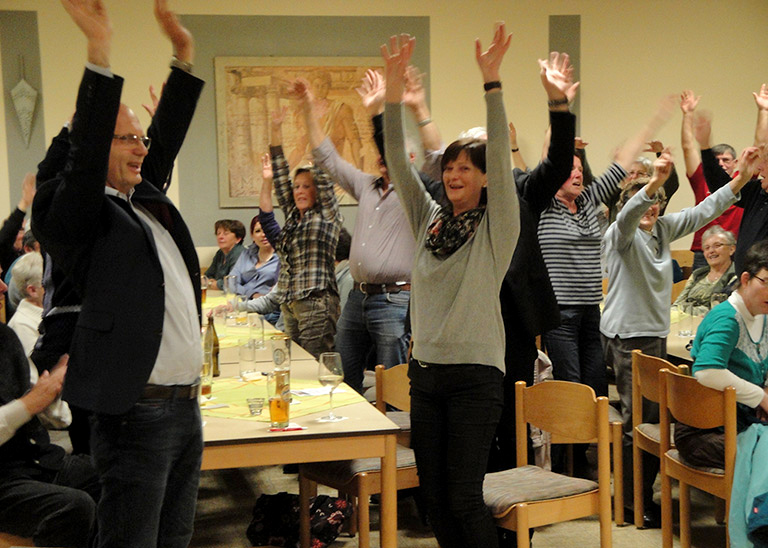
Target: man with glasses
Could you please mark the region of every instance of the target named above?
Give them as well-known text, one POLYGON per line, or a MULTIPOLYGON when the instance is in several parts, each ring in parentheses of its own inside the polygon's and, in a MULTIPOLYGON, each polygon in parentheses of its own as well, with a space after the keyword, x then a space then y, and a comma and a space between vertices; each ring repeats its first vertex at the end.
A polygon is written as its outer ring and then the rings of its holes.
POLYGON ((194 46, 191 34, 168 9, 166 0, 155 0, 155 17, 174 47, 172 70, 146 136, 136 115, 120 101, 122 79, 110 71, 111 23, 101 0, 61 0, 65 8, 88 40, 88 59, 69 136, 71 146, 66 167, 56 178, 40 184, 33 210, 35 231, 44 247, 82 296, 82 307, 74 333, 64 399, 91 412, 91 450, 102 487, 98 511, 98 546, 146 546, 187 547, 192 532, 202 450, 201 420, 197 401, 201 363, 199 265, 189 230, 163 189, 193 115, 203 82, 191 75, 194 46))

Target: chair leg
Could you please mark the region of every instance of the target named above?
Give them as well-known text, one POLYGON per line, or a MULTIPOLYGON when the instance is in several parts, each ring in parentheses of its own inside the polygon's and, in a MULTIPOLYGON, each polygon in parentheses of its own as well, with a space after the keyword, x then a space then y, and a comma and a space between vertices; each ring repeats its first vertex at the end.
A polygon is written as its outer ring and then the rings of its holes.
POLYGON ((664 457, 662 457, 661 484, 662 534, 662 548, 673 548, 672 496, 671 489, 671 481, 670 477, 666 475, 664 468, 664 457))
POLYGON ((633 445, 632 449, 633 453, 633 494, 634 516, 634 522, 637 528, 643 528, 643 514, 644 512, 642 479, 643 475, 643 466, 642 451, 633 439, 633 445))
POLYGON ((530 548, 530 541, 528 513, 528 509, 527 504, 523 503, 518 505, 516 510, 517 514, 517 528, 516 532, 517 538, 517 548, 530 548))
POLYGON ((725 523, 726 517, 725 513, 726 509, 726 504, 725 500, 715 496, 715 519, 717 524, 722 525, 725 523))
POLYGON ((358 527, 359 513, 359 498, 351 495, 348 495, 352 503, 353 513, 350 519, 349 524, 348 530, 349 534, 353 537, 357 535, 359 531, 358 527))
POLYGON ((359 548, 370 548, 370 495, 365 476, 357 479, 358 485, 357 491, 358 495, 357 504, 358 516, 357 523, 359 548))
POLYGON ((691 544, 690 529, 690 487, 681 481, 679 485, 680 525, 680 542, 681 548, 690 548, 691 544))
POLYGON ((611 424, 612 432, 613 455, 614 469, 613 467, 614 476, 614 518, 617 526, 625 526, 624 505, 623 478, 623 459, 622 436, 622 431, 621 424, 611 424))

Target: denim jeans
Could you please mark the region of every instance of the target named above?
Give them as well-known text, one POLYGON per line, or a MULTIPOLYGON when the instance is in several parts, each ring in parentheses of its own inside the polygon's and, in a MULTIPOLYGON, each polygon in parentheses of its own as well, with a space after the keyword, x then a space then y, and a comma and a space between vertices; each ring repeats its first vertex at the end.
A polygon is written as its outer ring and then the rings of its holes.
POLYGON ((50 482, 39 469, 9 468, 4 470, 0 485, 0 530, 21 536, 33 538, 37 546, 66 546, 85 548, 90 545, 96 521, 96 502, 100 492, 98 480, 90 458, 84 455, 66 456, 63 467, 50 482))
POLYGON ((92 429, 91 437, 92 453, 102 485, 102 493, 98 508, 98 547, 157 547, 168 548, 187 548, 192 535, 202 454, 202 428, 198 400, 194 399, 141 400, 123 415, 94 414, 91 419, 92 429))
POLYGON ((593 388, 597 396, 608 396, 606 370, 599 328, 600 320, 599 305, 586 305, 584 306, 560 306, 561 325, 545 333, 543 339, 549 356, 553 365, 553 374, 555 379, 585 384, 593 388))
POLYGON ((362 394, 363 374, 369 363, 369 356, 377 364, 382 364, 387 368, 406 362, 408 341, 410 333, 406 332, 405 322, 410 298, 410 291, 404 291, 374 295, 366 295, 356 288, 350 291, 348 299, 337 325, 336 348, 341 355, 344 370, 345 382, 362 394))
MULTIPOLYGON (((605 351, 605 362, 613 364, 616 377, 616 385, 620 400, 623 426, 624 494, 625 506, 632 506, 634 488, 633 483, 633 470, 632 433, 633 428, 632 407, 632 350, 637 349, 648 355, 666 358, 666 338, 652 337, 637 337, 622 339, 617 336, 611 340, 601 334, 605 351)), ((653 486, 660 467, 660 460, 652 454, 642 451, 642 474, 644 507, 647 509, 653 498, 653 486)), ((659 404, 643 399, 643 422, 659 423, 659 404)))
POLYGON ((339 316, 339 296, 333 291, 326 289, 315 291, 305 298, 282 304, 281 309, 285 325, 285 332, 298 344, 317 359, 321 353, 334 351, 334 338, 336 331, 336 323, 339 316))
POLYGON ((410 360, 412 447, 415 453, 420 485, 430 522, 441 548, 494 548, 498 546, 498 537, 493 519, 483 500, 483 484, 491 444, 502 410, 504 397, 503 374, 495 367, 474 364, 421 366, 417 360, 410 360))

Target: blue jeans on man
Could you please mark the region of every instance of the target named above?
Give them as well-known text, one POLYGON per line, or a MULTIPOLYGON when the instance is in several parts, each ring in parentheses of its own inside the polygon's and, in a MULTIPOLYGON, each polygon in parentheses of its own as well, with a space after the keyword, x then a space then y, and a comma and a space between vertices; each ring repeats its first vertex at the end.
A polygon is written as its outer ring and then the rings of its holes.
POLYGON ((97 512, 98 526, 98 546, 186 548, 192 536, 203 446, 201 417, 197 398, 140 399, 129 411, 122 415, 94 414, 91 419, 92 430, 91 435, 92 454, 102 485, 102 493, 97 512))
POLYGON ((406 320, 410 298, 410 291, 404 291, 367 295, 355 287, 350 291, 347 302, 337 323, 336 348, 341 355, 345 378, 345 382, 362 394, 364 373, 371 360, 388 368, 406 362, 408 342, 411 333, 406 330, 406 320))

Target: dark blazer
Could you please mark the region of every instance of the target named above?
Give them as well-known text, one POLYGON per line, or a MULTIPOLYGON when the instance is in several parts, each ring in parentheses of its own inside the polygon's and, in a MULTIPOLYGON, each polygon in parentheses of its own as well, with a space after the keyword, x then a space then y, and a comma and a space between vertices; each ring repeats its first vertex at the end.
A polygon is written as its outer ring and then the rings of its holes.
MULTIPOLYGON (((83 409, 110 414, 124 413, 136 402, 154 366, 162 335, 165 299, 163 274, 150 228, 140 220, 124 200, 104 194, 110 152, 123 81, 120 77, 109 78, 86 69, 78 94, 76 112, 70 134, 70 153, 65 169, 53 179, 39 186, 33 206, 33 222, 35 233, 54 261, 71 280, 82 300, 82 308, 74 334, 68 371, 63 394, 66 400, 83 409)), ((169 231, 179 249, 194 287, 199 287, 199 264, 190 233, 179 212, 162 191, 191 120, 204 82, 180 70, 173 68, 147 135, 152 138, 152 146, 142 165, 142 182, 135 187, 132 199, 150 211, 169 231)), ((200 315, 200 295, 198 291, 195 296, 200 315)))

